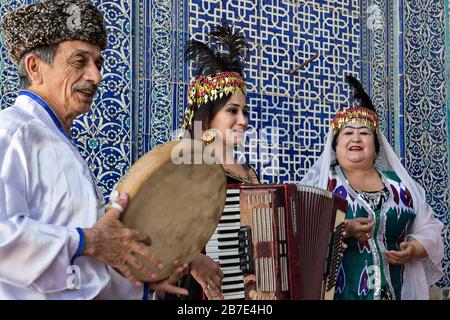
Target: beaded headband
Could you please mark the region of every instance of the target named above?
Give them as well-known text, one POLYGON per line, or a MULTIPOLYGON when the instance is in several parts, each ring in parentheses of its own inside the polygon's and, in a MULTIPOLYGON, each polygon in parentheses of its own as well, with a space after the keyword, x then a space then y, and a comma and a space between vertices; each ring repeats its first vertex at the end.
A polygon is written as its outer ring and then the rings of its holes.
POLYGON ((187 99, 188 107, 185 112, 182 128, 186 129, 191 127, 195 109, 209 102, 213 102, 229 94, 240 93, 246 96, 246 85, 244 80, 239 73, 233 72, 218 72, 214 75, 212 74, 205 76, 200 76, 189 86, 187 99))
POLYGON ((199 76, 190 86, 188 90, 188 104, 190 105, 194 104, 198 107, 206 103, 215 101, 225 95, 236 93, 241 93, 246 95, 246 87, 245 82, 239 74, 235 72, 217 72, 215 75, 199 76))
POLYGON ((335 135, 344 127, 350 124, 357 123, 361 123, 366 125, 376 132, 379 132, 380 122, 379 118, 374 111, 367 108, 361 107, 351 107, 342 111, 338 111, 335 117, 332 121, 331 125, 333 129, 333 134, 335 135))

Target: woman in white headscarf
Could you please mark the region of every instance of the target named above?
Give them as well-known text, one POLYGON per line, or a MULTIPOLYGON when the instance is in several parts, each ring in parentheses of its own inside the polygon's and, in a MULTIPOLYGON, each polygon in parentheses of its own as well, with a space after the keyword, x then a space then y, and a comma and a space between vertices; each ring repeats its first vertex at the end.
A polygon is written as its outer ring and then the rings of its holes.
POLYGON ((323 153, 302 180, 301 183, 326 189, 346 199, 349 205, 344 236, 347 247, 338 272, 335 294, 335 299, 358 300, 406 299, 429 299, 429 287, 443 276, 441 263, 444 252, 441 232, 444 225, 434 217, 432 208, 426 201, 424 189, 411 178, 395 154, 385 137, 380 130, 379 121, 370 99, 358 81, 352 77, 346 77, 347 82, 354 88, 354 98, 360 101, 360 106, 339 111, 333 120, 323 153))

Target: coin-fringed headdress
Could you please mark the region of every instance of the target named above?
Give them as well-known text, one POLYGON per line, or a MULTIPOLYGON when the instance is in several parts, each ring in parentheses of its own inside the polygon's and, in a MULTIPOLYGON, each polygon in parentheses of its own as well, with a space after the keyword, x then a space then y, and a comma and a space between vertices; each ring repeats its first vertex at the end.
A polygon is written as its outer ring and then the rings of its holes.
POLYGON ((195 78, 189 87, 187 100, 188 105, 184 115, 183 123, 182 127, 183 131, 192 129, 194 115, 197 109, 204 105, 235 93, 240 93, 246 95, 246 86, 243 73, 243 65, 248 49, 248 43, 243 33, 239 30, 235 30, 227 24, 215 26, 214 30, 208 34, 209 39, 207 43, 196 40, 188 40, 185 53, 187 60, 192 60, 195 70, 195 78))
POLYGON ((348 125, 356 122, 365 124, 375 132, 379 132, 380 122, 371 100, 358 80, 352 76, 346 76, 346 82, 353 87, 353 96, 354 100, 359 100, 359 106, 347 108, 341 111, 338 111, 331 124, 332 126, 334 135, 338 134, 341 129, 348 125))

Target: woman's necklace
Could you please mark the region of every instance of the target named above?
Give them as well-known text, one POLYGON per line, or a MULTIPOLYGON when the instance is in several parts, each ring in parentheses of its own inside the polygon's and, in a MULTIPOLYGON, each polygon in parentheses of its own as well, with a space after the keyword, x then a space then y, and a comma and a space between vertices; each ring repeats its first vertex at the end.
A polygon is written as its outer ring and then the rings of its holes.
POLYGON ((245 174, 245 176, 243 176, 231 170, 227 165, 223 165, 224 168, 227 173, 233 177, 237 178, 242 181, 247 183, 251 183, 252 181, 252 179, 248 171, 244 165, 240 164, 245 174))

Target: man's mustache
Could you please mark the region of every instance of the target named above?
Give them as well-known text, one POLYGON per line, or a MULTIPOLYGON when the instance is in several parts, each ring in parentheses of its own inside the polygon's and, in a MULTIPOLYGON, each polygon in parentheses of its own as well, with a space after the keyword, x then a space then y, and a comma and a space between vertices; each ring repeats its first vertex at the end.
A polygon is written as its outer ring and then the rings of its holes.
POLYGON ((74 85, 74 90, 81 91, 85 91, 89 92, 93 94, 95 94, 98 89, 98 85, 91 83, 82 83, 84 84, 80 84, 74 85))

